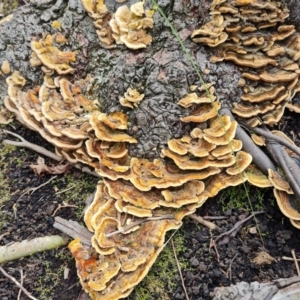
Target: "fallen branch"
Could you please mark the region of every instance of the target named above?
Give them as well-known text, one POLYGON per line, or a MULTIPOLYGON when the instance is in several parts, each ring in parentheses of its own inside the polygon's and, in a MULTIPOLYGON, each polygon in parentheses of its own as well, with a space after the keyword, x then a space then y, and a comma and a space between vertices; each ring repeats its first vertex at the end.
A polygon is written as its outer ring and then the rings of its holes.
POLYGON ((0 264, 5 262, 14 260, 40 252, 60 247, 66 245, 68 241, 60 236, 56 235, 51 236, 39 237, 30 240, 25 240, 21 242, 15 242, 15 243, 3 246, 0 247, 0 264))
MULTIPOLYGON (((256 145, 250 137, 243 129, 240 125, 238 125, 236 131, 236 133, 235 138, 241 140, 243 144, 243 150, 246 152, 251 154, 253 159, 253 163, 265 174, 268 174, 268 169, 276 170, 276 167, 269 157, 256 145)), ((222 107, 220 111, 221 114, 225 114, 229 116, 231 120, 236 120, 228 107, 222 107)))
POLYGON ((232 281, 232 264, 236 257, 237 257, 238 253, 237 252, 231 261, 230 260, 229 270, 228 268, 229 276, 230 281, 232 281))
POLYGON ((15 283, 19 289, 20 288, 30 299, 34 300, 38 300, 29 293, 16 279, 7 273, 6 272, 1 266, 0 269, 0 270, 4 276, 5 276, 15 283))
POLYGON ((193 215, 189 215, 189 219, 190 218, 195 221, 207 227, 212 230, 216 229, 217 227, 218 226, 213 223, 204 219, 203 217, 195 215, 196 214, 191 214, 193 215))
POLYGON ((21 142, 8 140, 7 139, 3 140, 3 143, 9 145, 13 145, 13 146, 26 148, 32 150, 36 152, 59 162, 63 160, 63 158, 42 147, 27 141, 21 136, 17 134, 7 130, 3 130, 3 133, 5 133, 13 136, 19 139, 20 141, 21 142))
MULTIPOLYGON (((290 261, 294 261, 294 258, 283 256, 282 259, 285 260, 290 261)), ((300 259, 296 259, 296 261, 300 261, 300 259)))
MULTIPOLYGON (((16 141, 8 140, 7 139, 3 140, 3 144, 12 145, 17 147, 21 147, 29 149, 52 159, 56 161, 61 162, 65 159, 64 158, 55 154, 48 150, 42 147, 27 141, 24 138, 17 134, 7 130, 3 130, 3 132, 9 135, 11 135, 19 139, 20 141, 21 142, 16 141)), ((71 166, 73 167, 91 175, 96 177, 100 177, 96 172, 91 170, 86 166, 82 166, 82 165, 78 163, 71 166)))

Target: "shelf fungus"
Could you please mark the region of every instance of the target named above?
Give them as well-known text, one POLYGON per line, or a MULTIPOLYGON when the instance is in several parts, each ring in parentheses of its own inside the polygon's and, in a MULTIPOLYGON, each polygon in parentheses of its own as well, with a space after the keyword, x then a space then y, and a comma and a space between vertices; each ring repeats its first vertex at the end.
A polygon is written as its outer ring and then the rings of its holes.
POLYGON ((127 47, 135 50, 145 48, 152 42, 152 37, 145 31, 148 29, 153 27, 153 23, 152 12, 149 10, 144 11, 144 3, 141 1, 134 4, 129 8, 128 6, 124 5, 119 7, 114 14, 109 12, 109 11, 103 0, 101 1, 97 1, 96 6, 93 0, 82 0, 82 3, 85 9, 94 20, 94 24, 101 46, 109 49, 115 47, 115 44, 123 44, 127 47))
POLYGON ((123 97, 120 98, 120 104, 123 106, 128 107, 132 109, 136 108, 144 98, 144 94, 139 93, 136 89, 134 89, 128 88, 126 92, 123 97))
POLYGON ((211 8, 212 20, 193 32, 191 37, 196 42, 220 49, 218 58, 214 58, 215 62, 225 60, 232 61, 241 68, 243 82, 242 86, 244 93, 239 103, 233 103, 233 112, 240 118, 245 119, 249 126, 253 127, 263 124, 273 126, 279 122, 286 107, 295 111, 300 111, 299 104, 293 101, 293 97, 299 89, 299 42, 300 38, 293 25, 282 24, 289 15, 287 8, 281 8, 277 2, 241 1, 213 1, 211 8), (219 42, 211 43, 211 39, 219 42), (262 31, 267 28, 270 32, 262 31), (221 35, 227 38, 221 39, 221 35))
MULTIPOLYGON (((180 119, 182 127, 188 128, 183 134, 165 141, 165 148, 161 150, 160 155, 152 159, 132 157, 128 148, 139 143, 139 137, 128 135, 127 128, 131 129, 126 114, 120 111, 102 112, 96 99, 91 99, 89 91, 91 76, 77 81, 78 75, 70 65, 75 59, 75 53, 60 50, 63 45, 57 37, 48 35, 43 39, 32 41, 31 65, 43 71, 43 83, 28 90, 25 79, 17 70, 11 74, 2 66, 2 70, 7 76, 8 94, 4 101, 7 109, 12 112, 23 125, 37 132, 56 148, 56 153, 72 164, 81 163, 88 165, 101 177, 92 203, 85 212, 84 219, 87 228, 92 232, 91 245, 86 247, 77 238, 68 245, 75 258, 79 277, 84 290, 95 300, 114 300, 127 297, 133 289, 146 275, 164 246, 166 233, 181 226, 184 217, 195 212, 207 199, 216 195, 224 188, 238 185, 246 181, 260 187, 274 187, 274 194, 282 211, 297 227, 300 222, 300 214, 294 204, 293 183, 288 184, 281 170, 270 169, 263 173, 253 163, 255 157, 245 151, 242 139, 238 136, 239 124, 228 114, 220 115, 221 103, 214 94, 214 88, 211 83, 198 89, 195 85, 191 92, 177 103, 187 111, 180 119)), ((300 109, 291 98, 300 90, 299 75, 299 49, 300 39, 296 36, 290 39, 295 33, 294 26, 279 25, 289 14, 275 3, 246 0, 214 0, 211 7, 212 21, 195 31, 192 36, 193 40, 221 49, 221 59, 232 61, 242 68, 241 85, 244 91, 241 101, 233 105, 233 112, 252 126, 263 123, 271 125, 278 123, 286 107, 296 110, 300 109), (261 30, 269 27, 272 33, 268 34, 261 30)), ((115 13, 111 14, 103 1, 82 0, 83 6, 94 22, 101 45, 106 48, 115 47, 115 43, 123 44, 132 49, 144 48, 153 40, 146 30, 153 27, 152 12, 144 10, 143 2, 138 2, 130 7, 120 6, 115 13)), ((119 100, 122 106, 135 110, 145 96, 140 91, 129 88, 119 100)), ((289 159, 295 160, 295 153, 288 152, 289 159)))

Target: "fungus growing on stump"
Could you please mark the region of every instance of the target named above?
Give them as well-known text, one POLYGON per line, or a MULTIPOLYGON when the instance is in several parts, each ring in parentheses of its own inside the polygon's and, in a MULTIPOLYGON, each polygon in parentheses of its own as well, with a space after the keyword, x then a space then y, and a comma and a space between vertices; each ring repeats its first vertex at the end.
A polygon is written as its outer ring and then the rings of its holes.
POLYGON ((243 72, 242 76, 245 82, 243 85, 244 95, 241 97, 242 101, 234 104, 233 112, 241 118, 245 119, 249 126, 256 126, 263 123, 273 126, 279 122, 286 107, 295 110, 292 99, 299 80, 299 63, 297 53, 299 53, 299 39, 298 35, 290 39, 296 32, 294 26, 281 24, 288 16, 288 11, 279 7, 277 3, 273 2, 262 3, 255 1, 233 1, 230 5, 227 1, 214 2, 211 7, 212 21, 195 30, 191 36, 194 41, 214 47, 207 39, 213 39, 226 32, 227 39, 218 45, 221 51, 220 60, 227 60, 232 61, 240 67, 243 72), (271 32, 267 35, 259 30, 269 27, 271 32), (206 36, 204 38, 198 36, 206 36))
MULTIPOLYGON (((183 217, 195 212, 208 198, 217 195, 219 191, 229 186, 235 186, 246 181, 261 187, 276 186, 275 195, 279 196, 281 208, 286 210, 293 222, 298 222, 297 210, 293 211, 292 194, 288 196, 285 178, 278 178, 275 172, 269 171, 269 178, 252 164, 252 156, 244 151, 242 141, 236 137, 239 124, 228 115, 219 116, 220 102, 215 95, 212 85, 194 87, 193 92, 180 99, 174 99, 182 107, 175 123, 183 128, 182 133, 163 140, 165 148, 153 159, 130 157, 129 144, 139 146, 140 135, 135 134, 131 124, 135 110, 142 111, 150 103, 172 107, 175 103, 160 99, 144 105, 152 96, 148 89, 143 87, 147 99, 140 103, 144 97, 141 91, 129 88, 118 93, 114 100, 108 92, 106 101, 116 101, 118 105, 102 111, 98 102, 92 98, 93 90, 88 88, 91 78, 76 80, 80 74, 69 65, 75 60, 75 52, 61 52, 62 43, 53 47, 54 42, 64 41, 48 34, 44 39, 32 41, 31 65, 44 71, 43 85, 25 89, 25 78, 16 72, 7 78, 8 94, 5 100, 6 107, 27 127, 38 132, 55 147, 59 155, 73 164, 80 162, 91 166, 102 178, 98 185, 94 200, 85 213, 84 220, 88 229, 92 232, 91 247, 87 248, 76 239, 68 245, 75 258, 81 283, 92 299, 120 299, 128 296, 136 285, 146 276, 150 268, 163 248, 166 231, 181 227, 183 217), (209 94, 203 93, 208 88, 209 94)), ((298 61, 299 39, 285 41, 294 31, 293 27, 276 27, 277 22, 284 20, 288 14, 271 2, 265 3, 241 0, 233 1, 229 4, 226 0, 216 0, 212 2, 213 20, 202 29, 194 32, 193 37, 195 41, 207 42, 212 47, 223 46, 220 59, 236 62, 243 70, 243 79, 240 83, 245 92, 241 102, 234 105, 235 113, 252 124, 262 123, 275 124, 280 118, 285 108, 295 105, 289 100, 300 88, 298 81, 298 61), (270 27, 274 30, 271 35, 260 33, 260 29, 270 27), (266 17, 265 10, 272 11, 266 17)), ((84 8, 93 19, 101 45, 108 49, 122 43, 133 49, 145 48, 152 40, 145 30, 153 27, 152 11, 144 11, 143 3, 139 2, 130 7, 120 6, 113 16, 102 1, 83 0, 84 8)), ((160 106, 155 113, 159 114, 160 106)), ((161 132, 157 131, 160 139, 161 132)))

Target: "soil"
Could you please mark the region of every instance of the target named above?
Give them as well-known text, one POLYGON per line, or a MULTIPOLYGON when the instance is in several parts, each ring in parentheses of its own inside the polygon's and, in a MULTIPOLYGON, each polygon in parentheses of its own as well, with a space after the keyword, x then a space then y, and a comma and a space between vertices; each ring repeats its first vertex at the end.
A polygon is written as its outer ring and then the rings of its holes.
MULTIPOLYGON (((184 245, 176 252, 182 268, 182 275, 190 300, 212 299, 215 287, 225 286, 242 281, 250 282, 255 280, 262 282, 291 277, 297 274, 294 262, 283 260, 283 256, 291 256, 292 248, 300 257, 300 246, 299 233, 282 214, 277 206, 271 190, 260 190, 249 186, 250 204, 245 196, 244 187, 228 189, 213 199, 209 199, 196 213, 201 216, 225 217, 225 219, 213 221, 219 228, 212 231, 190 219, 186 218, 182 227, 174 236, 175 240, 180 238, 184 245), (212 246, 212 241, 235 225, 240 220, 250 215, 252 211, 261 211, 265 212, 246 222, 234 237, 229 238, 228 244, 212 246), (268 253, 273 259, 269 264, 265 262, 259 265, 252 261, 262 251, 268 253)), ((98 179, 72 168, 65 174, 59 175, 47 184, 39 188, 33 193, 24 194, 28 189, 39 186, 53 178, 53 175, 37 176, 28 165, 36 162, 38 155, 31 151, 18 148, 10 148, 1 144, 1 185, 4 192, 9 191, 9 201, 1 202, 0 227, 0 246, 14 242, 62 233, 53 228, 54 218, 53 214, 58 206, 64 202, 77 207, 59 209, 55 216, 82 222, 81 214, 87 198, 94 190, 98 179)), ((76 273, 75 263, 67 248, 63 247, 58 249, 38 253, 0 266, 20 282, 20 269, 25 274, 23 285, 36 299, 73 300, 83 296, 80 283, 76 273)), ((148 278, 130 295, 130 300, 155 299, 186 299, 183 289, 174 256, 171 261, 162 268, 160 259, 154 266, 151 275, 163 285, 163 291, 159 290, 149 293, 142 293, 143 289, 151 291, 148 278), (166 279, 163 274, 175 273, 175 275, 166 279)), ((300 144, 300 126, 295 113, 288 113, 282 120, 278 127, 291 137, 299 147, 300 144)), ((52 146, 48 144, 36 134, 15 122, 3 128, 15 132, 32 142, 53 151, 52 146)), ((18 298, 19 289, 12 281, 0 274, 0 300, 14 300, 18 298)), ((53 165, 58 163, 46 158, 46 164, 53 165)), ((23 292, 19 299, 27 299, 23 292)), ((166 251, 172 249, 168 243, 166 251)), ((164 257, 164 252, 160 255, 164 257)))

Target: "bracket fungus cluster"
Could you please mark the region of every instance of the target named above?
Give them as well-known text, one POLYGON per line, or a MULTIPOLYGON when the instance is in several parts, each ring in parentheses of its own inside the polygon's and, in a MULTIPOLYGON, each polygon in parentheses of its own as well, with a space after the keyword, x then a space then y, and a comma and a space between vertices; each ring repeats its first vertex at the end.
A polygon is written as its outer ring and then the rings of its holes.
MULTIPOLYGON (((293 100, 296 93, 300 91, 300 84, 299 77, 300 73, 299 54, 300 36, 296 33, 295 26, 283 24, 289 14, 288 8, 281 8, 279 3, 271 1, 243 0, 228 1, 224 0, 214 0, 211 5, 211 21, 194 31, 191 36, 194 42, 218 48, 218 56, 211 57, 212 63, 225 60, 233 62, 240 67, 242 74, 239 83, 244 92, 240 102, 234 102, 231 111, 251 128, 264 124, 271 126, 276 125, 280 120, 286 107, 295 112, 300 112, 300 104, 293 100)), ((249 182, 260 187, 273 186, 276 199, 281 210, 286 216, 290 218, 294 226, 300 228, 297 224, 300 215, 297 209, 297 201, 293 198, 299 198, 299 192, 300 187, 298 170, 299 166, 299 156, 279 146, 275 150, 270 138, 266 141, 262 136, 253 135, 253 139, 256 144, 263 146, 268 142, 267 148, 272 152, 281 151, 281 155, 275 154, 274 161, 279 162, 279 156, 285 156, 284 163, 289 163, 291 169, 295 170, 296 174, 294 178, 287 176, 288 170, 279 171, 271 169, 265 170, 265 175, 251 165, 245 173, 249 182)))
POLYGON ((115 44, 124 44, 131 49, 139 49, 144 48, 152 42, 152 37, 145 30, 153 27, 153 23, 152 12, 149 10, 144 10, 144 2, 138 2, 129 7, 125 5, 119 7, 113 15, 108 10, 103 0, 97 2, 90 0, 82 0, 82 3, 85 9, 94 20, 94 24, 101 46, 107 48, 111 48, 115 47, 115 44))
POLYGON ((300 36, 296 33, 295 26, 282 24, 289 15, 288 8, 280 8, 280 3, 269 1, 260 1, 254 0, 246 1, 238 0, 232 1, 214 0, 211 6, 211 12, 212 20, 193 32, 192 39, 197 43, 202 43, 219 49, 219 55, 212 58, 214 62, 224 60, 233 62, 239 66, 242 72, 240 83, 244 92, 240 102, 233 103, 232 112, 241 118, 245 119, 248 125, 252 127, 262 124, 273 125, 278 123, 282 116, 286 107, 293 111, 300 112, 300 105, 292 99, 300 89, 299 77, 300 73, 299 62, 300 36))
MULTIPOLYGON (((289 185, 278 169, 270 168, 264 174, 253 164, 251 155, 245 151, 243 141, 236 135, 240 125, 228 114, 221 112, 221 103, 214 94, 214 87, 210 84, 194 89, 177 103, 189 112, 180 118, 181 124, 190 124, 190 128, 182 137, 169 139, 158 157, 152 160, 129 156, 128 144, 136 144, 139 140, 125 132, 130 125, 124 112, 118 111, 107 113, 101 111, 97 101, 86 96, 91 77, 79 80, 72 79, 75 71, 70 64, 76 60, 76 53, 60 51, 58 46, 67 40, 60 34, 31 41, 32 54, 30 61, 32 67, 39 68, 44 72, 43 84, 26 90, 26 79, 16 70, 7 78, 8 94, 4 101, 7 109, 12 112, 23 125, 37 132, 55 147, 58 155, 74 164, 79 162, 91 166, 103 179, 98 183, 93 202, 85 213, 84 220, 88 229, 92 232, 91 247, 86 247, 78 238, 71 242, 69 247, 75 258, 81 283, 92 299, 113 300, 127 297, 133 289, 146 275, 164 246, 166 231, 179 228, 184 217, 195 212, 207 199, 216 195, 224 188, 238 185, 246 181, 258 187, 274 187, 276 197, 283 213, 290 218, 295 226, 300 227, 300 214, 293 206, 293 184, 289 185)), ((292 98, 299 89, 299 39, 293 26, 279 25, 289 13, 272 2, 262 2, 258 0, 214 0, 211 7, 212 21, 192 33, 192 40, 214 47, 220 47, 222 55, 214 60, 227 60, 235 62, 243 71, 241 85, 245 92, 240 103, 234 103, 233 112, 252 126, 264 123, 272 126, 278 122, 285 108, 298 109, 292 98), (264 32, 264 28, 271 28, 271 33, 264 32)), ((93 19, 102 46, 108 49, 114 47, 114 43, 123 44, 132 49, 145 48, 152 40, 145 30, 153 27, 152 11, 144 11, 143 2, 138 2, 130 7, 120 6, 114 14, 109 13, 104 1, 82 0, 84 8, 93 19)), ((121 105, 133 109, 137 108, 145 95, 136 90, 129 88, 119 100, 121 105)), ((295 152, 287 152, 289 157, 299 166, 299 158, 295 152)), ((7 63, 3 63, 1 69, 4 74, 9 74, 7 63)), ((256 141, 262 145, 265 141, 256 136, 256 141)))

